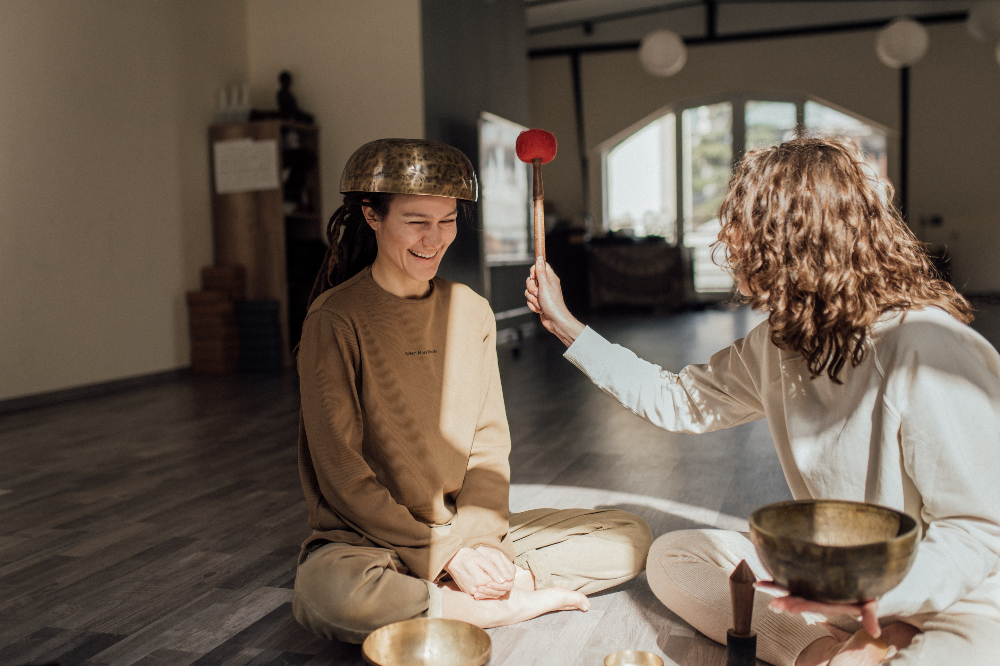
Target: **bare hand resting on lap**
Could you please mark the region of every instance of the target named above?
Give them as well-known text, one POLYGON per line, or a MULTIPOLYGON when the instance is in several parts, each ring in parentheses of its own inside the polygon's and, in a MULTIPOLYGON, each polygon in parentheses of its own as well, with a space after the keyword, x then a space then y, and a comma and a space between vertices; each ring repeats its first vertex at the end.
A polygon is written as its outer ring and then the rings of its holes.
POLYGON ((804 649, 795 662, 795 666, 873 666, 880 663, 892 654, 908 646, 914 637, 921 632, 913 626, 903 622, 894 622, 880 629, 877 614, 877 599, 862 604, 828 603, 813 601, 789 595, 785 589, 770 581, 761 581, 756 584, 757 588, 773 593, 784 594, 770 601, 770 608, 776 612, 801 613, 817 613, 828 618, 837 615, 847 615, 861 622, 863 629, 851 634, 828 624, 823 624, 833 636, 815 641, 804 649))
POLYGON ((486 546, 481 546, 474 549, 462 547, 443 568, 452 578, 459 589, 478 600, 491 599, 500 599, 513 589, 516 570, 515 565, 499 550, 486 546))

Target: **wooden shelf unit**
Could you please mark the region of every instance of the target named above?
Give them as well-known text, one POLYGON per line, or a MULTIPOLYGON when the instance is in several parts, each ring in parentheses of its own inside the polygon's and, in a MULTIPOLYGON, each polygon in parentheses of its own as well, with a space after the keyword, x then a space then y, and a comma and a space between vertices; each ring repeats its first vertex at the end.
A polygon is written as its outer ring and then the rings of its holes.
MULTIPOLYGON (((288 241, 322 240, 318 130, 317 126, 282 120, 262 120, 243 123, 212 126, 209 131, 210 155, 214 155, 212 148, 216 142, 239 139, 274 140, 278 146, 279 188, 275 189, 218 195, 213 178, 214 258, 216 266, 242 265, 247 269, 247 300, 277 300, 279 304, 279 320, 282 336, 283 366, 291 366, 291 346, 298 341, 292 337, 299 326, 290 326, 289 316, 288 241)), ((301 291, 302 285, 292 285, 301 291)))

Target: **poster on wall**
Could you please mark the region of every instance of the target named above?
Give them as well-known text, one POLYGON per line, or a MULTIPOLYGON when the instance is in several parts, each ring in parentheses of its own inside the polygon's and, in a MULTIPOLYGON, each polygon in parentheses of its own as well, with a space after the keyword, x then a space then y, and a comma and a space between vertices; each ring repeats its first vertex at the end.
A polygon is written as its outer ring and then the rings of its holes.
POLYGON ((213 144, 213 154, 215 189, 217 194, 225 194, 278 189, 280 186, 278 168, 278 149, 276 140, 253 140, 251 137, 231 140, 217 141, 213 144))
POLYGON ((533 258, 531 227, 530 166, 518 159, 516 152, 516 141, 518 134, 528 128, 490 113, 482 112, 480 120, 480 158, 481 208, 484 234, 484 246, 487 265, 530 262, 533 258))

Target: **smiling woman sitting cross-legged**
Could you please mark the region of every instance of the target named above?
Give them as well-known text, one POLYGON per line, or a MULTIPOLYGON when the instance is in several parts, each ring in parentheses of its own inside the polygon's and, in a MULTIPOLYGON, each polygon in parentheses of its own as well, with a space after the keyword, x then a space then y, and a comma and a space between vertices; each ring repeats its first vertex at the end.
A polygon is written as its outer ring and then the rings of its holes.
POLYGON ((319 635, 358 643, 381 625, 416 617, 457 618, 488 628, 515 623, 555 610, 588 610, 587 595, 624 582, 642 571, 652 537, 642 519, 620 510, 540 509, 508 515, 510 438, 497 363, 495 320, 487 302, 466 286, 435 277, 442 257, 456 236, 459 212, 478 196, 475 175, 467 158, 454 148, 433 142, 395 139, 367 143, 349 159, 342 182, 345 200, 328 227, 330 248, 314 289, 298 353, 302 408, 299 442, 300 471, 313 533, 302 546, 292 609, 299 623, 319 635))

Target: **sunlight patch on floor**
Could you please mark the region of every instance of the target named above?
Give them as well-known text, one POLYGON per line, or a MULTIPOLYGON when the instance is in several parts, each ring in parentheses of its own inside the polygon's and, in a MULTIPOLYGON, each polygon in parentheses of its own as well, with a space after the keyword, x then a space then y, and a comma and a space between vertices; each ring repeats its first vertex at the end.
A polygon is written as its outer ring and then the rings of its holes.
POLYGON ((669 500, 624 492, 569 486, 556 486, 537 484, 511 484, 509 505, 512 514, 534 508, 593 508, 626 504, 644 506, 688 520, 717 528, 745 532, 749 531, 748 520, 714 510, 669 500))

